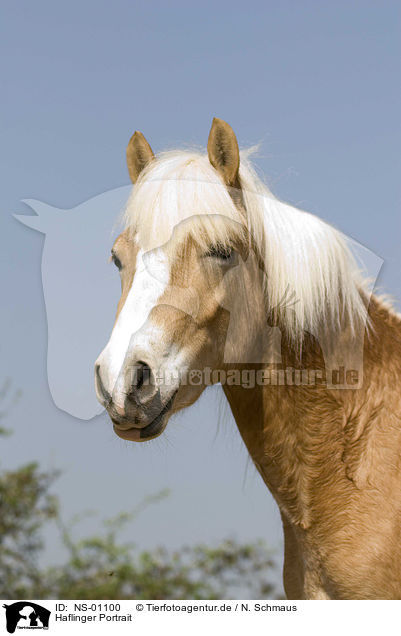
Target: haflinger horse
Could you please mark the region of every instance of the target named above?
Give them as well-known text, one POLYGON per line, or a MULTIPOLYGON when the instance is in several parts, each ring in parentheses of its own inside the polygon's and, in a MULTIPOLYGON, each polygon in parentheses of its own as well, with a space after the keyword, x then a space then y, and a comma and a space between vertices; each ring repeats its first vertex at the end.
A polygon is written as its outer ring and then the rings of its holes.
POLYGON ((323 221, 276 199, 253 170, 247 152, 240 154, 235 134, 227 122, 214 118, 206 152, 170 151, 155 157, 143 134, 134 132, 127 149, 128 170, 134 187, 125 211, 125 228, 112 247, 112 259, 120 271, 122 291, 110 340, 95 363, 96 394, 110 416, 116 434, 125 440, 144 441, 160 436, 172 414, 194 403, 208 384, 220 381, 244 442, 259 473, 280 507, 285 540, 284 587, 289 599, 401 599, 401 431, 400 408, 401 355, 401 320, 389 304, 369 293, 343 234, 323 221), (242 383, 243 371, 257 373, 253 385, 242 383))

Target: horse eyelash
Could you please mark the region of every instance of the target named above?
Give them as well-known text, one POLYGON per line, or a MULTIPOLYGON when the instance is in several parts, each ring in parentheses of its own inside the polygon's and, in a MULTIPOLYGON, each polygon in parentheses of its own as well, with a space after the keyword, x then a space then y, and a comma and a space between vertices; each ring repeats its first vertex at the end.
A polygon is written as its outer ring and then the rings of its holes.
POLYGON ((217 244, 209 247, 208 251, 204 255, 204 257, 212 257, 219 258, 222 260, 228 260, 232 255, 234 249, 230 246, 225 246, 221 244, 217 244))

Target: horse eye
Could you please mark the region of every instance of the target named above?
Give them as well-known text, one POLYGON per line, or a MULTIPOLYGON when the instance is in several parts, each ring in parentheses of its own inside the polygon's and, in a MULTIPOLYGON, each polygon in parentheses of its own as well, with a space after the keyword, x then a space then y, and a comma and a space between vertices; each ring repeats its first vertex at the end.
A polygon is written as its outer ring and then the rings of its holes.
POLYGON ((233 253, 233 249, 229 246, 225 246, 221 244, 218 244, 211 246, 205 255, 206 257, 210 257, 217 258, 223 261, 228 261, 231 257, 233 253))
POLYGON ((113 262, 120 271, 122 268, 122 264, 118 257, 117 258, 116 254, 112 253, 112 260, 113 262))

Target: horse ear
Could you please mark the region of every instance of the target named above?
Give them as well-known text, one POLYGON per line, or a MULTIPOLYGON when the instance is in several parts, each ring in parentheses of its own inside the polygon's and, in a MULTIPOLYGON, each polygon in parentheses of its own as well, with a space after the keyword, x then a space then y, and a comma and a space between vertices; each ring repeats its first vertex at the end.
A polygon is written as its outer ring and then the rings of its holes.
POLYGON ((238 176, 240 159, 238 143, 234 132, 230 125, 218 118, 214 118, 209 135, 207 148, 209 160, 212 165, 220 174, 228 186, 235 187, 239 186, 238 176))
POLYGON ((144 136, 141 132, 136 131, 131 138, 128 144, 126 153, 127 159, 127 164, 130 177, 134 184, 142 171, 150 161, 154 158, 154 154, 149 144, 144 136))

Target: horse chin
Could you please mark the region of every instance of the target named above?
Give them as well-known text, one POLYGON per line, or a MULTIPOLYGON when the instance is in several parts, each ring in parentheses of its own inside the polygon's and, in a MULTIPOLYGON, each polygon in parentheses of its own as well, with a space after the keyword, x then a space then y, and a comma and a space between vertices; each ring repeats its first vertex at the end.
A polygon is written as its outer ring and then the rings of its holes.
POLYGON ((164 418, 155 426, 153 422, 143 428, 134 427, 127 429, 122 429, 115 423, 113 423, 113 430, 122 439, 135 442, 145 442, 156 438, 162 434, 166 427, 169 418, 168 416, 164 418))

